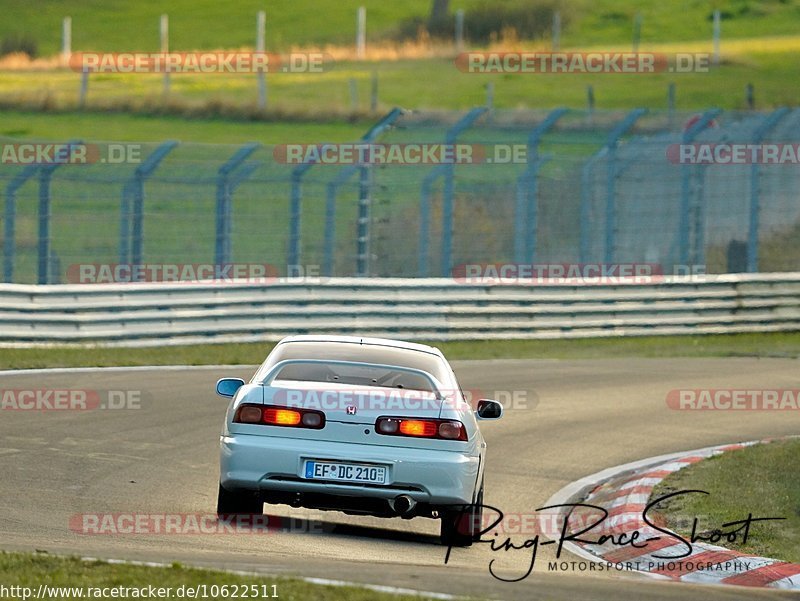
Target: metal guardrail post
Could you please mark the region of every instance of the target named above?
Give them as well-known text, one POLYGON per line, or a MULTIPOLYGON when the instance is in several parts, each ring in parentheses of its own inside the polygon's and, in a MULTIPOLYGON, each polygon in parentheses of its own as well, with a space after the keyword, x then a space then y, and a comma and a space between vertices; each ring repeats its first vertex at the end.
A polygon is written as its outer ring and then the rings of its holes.
POLYGON ((230 261, 231 249, 231 210, 232 188, 230 178, 232 174, 261 144, 255 143, 249 143, 240 148, 218 169, 216 185, 216 213, 215 236, 215 265, 224 265, 230 261))
MULTIPOLYGON (((443 164, 444 185, 443 190, 441 264, 441 277, 447 277, 451 275, 452 266, 452 245, 454 213, 454 163, 443 164)), ((488 107, 479 107, 471 110, 461 120, 448 130, 445 137, 445 144, 451 145, 456 143, 459 135, 474 124, 481 117, 490 111, 488 107)))
MULTIPOLYGON (((758 262, 760 198, 760 166, 756 160, 751 164, 750 187, 750 197, 746 271, 751 272, 758 272, 758 262)), ((790 111, 787 107, 780 107, 770 114, 754 133, 751 144, 759 144, 790 111)))
POLYGON ((40 166, 39 175, 38 222, 37 263, 37 284, 50 284, 50 271, 51 248, 52 242, 50 232, 51 218, 50 209, 51 205, 50 186, 53 172, 61 166, 68 163, 73 147, 83 142, 77 141, 72 141, 56 151, 54 162, 46 164, 40 166))
POLYGON ((178 145, 178 141, 168 141, 158 146, 144 161, 137 166, 132 177, 123 186, 121 206, 120 243, 120 263, 125 264, 130 263, 141 264, 143 247, 143 222, 144 182, 154 171, 166 156, 170 152, 178 145))
POLYGON ((5 194, 5 208, 4 215, 5 219, 4 230, 4 264, 3 266, 4 282, 9 283, 13 283, 14 272, 15 246, 16 202, 16 196, 17 190, 35 175, 39 169, 39 164, 33 164, 27 166, 7 184, 5 194))
POLYGON ((606 213, 605 254, 604 259, 607 264, 611 264, 615 261, 617 219, 616 214, 616 151, 621 137, 626 134, 648 110, 641 108, 632 110, 609 134, 606 143, 606 148, 608 149, 607 160, 606 213))
MULTIPOLYGON (((681 265, 689 265, 690 259, 690 242, 691 178, 691 165, 681 165, 681 194, 678 237, 679 243, 679 260, 681 265)), ((712 109, 707 111, 694 123, 683 132, 681 144, 689 144, 721 113, 721 109, 712 109)))
POLYGON ((527 143, 527 170, 517 181, 517 201, 515 225, 514 250, 515 261, 519 263, 523 262, 532 263, 536 254, 537 244, 538 198, 538 177, 539 169, 547 159, 540 159, 539 152, 539 145, 544 134, 550 130, 562 116, 569 111, 565 108, 557 108, 548 114, 543 121, 530 131, 527 143))

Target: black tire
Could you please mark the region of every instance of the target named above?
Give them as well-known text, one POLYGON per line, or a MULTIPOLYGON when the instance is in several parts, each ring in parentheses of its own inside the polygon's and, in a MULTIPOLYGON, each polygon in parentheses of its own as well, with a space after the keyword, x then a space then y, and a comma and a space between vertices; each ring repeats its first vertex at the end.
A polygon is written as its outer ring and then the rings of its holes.
POLYGON ((218 495, 217 510, 217 516, 244 515, 259 515, 263 514, 263 501, 253 493, 248 491, 230 491, 224 488, 220 483, 218 495))
POLYGON ((464 547, 471 546, 474 541, 478 539, 482 523, 483 485, 482 483, 473 505, 467 508, 447 509, 440 512, 441 521, 440 528, 440 541, 443 546, 464 547))

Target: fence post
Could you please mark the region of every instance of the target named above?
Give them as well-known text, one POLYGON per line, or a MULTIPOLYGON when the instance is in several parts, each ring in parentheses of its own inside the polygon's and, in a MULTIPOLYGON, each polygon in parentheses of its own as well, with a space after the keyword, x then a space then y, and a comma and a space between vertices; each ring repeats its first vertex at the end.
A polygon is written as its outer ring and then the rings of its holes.
MULTIPOLYGON (((160 46, 162 54, 167 54, 169 51, 169 20, 167 14, 162 14, 160 18, 160 46)), ((168 65, 168 61, 165 61, 165 63, 163 78, 163 96, 167 97, 170 90, 170 77, 168 65)))
MULTIPOLYGON (((333 276, 334 260, 336 198, 339 186, 346 182, 357 170, 370 168, 362 165, 349 165, 337 173, 336 178, 327 184, 326 201, 326 214, 324 238, 324 247, 323 276, 333 276)), ((372 142, 381 134, 392 126, 403 113, 402 109, 394 108, 373 126, 359 141, 364 142, 372 142)), ((361 241, 361 229, 362 225, 368 229, 369 225, 368 220, 362 223, 360 220, 357 225, 360 233, 357 239, 357 271, 361 270, 360 258, 362 254, 361 241)), ((362 172, 359 191, 359 212, 362 207, 362 194, 369 194, 368 190, 364 193, 363 186, 369 187, 371 183, 370 179, 365 180, 362 172)), ((366 240, 369 235, 368 230, 364 235, 366 240)))
POLYGON ((61 55, 63 60, 68 61, 71 55, 72 37, 72 21, 70 16, 63 17, 62 26, 62 40, 61 55))
POLYGON ((359 190, 358 207, 357 230, 357 266, 356 275, 359 277, 368 277, 370 266, 370 242, 371 196, 371 170, 369 166, 361 166, 359 169, 359 190))
MULTIPOLYGON (((265 33, 266 15, 265 11, 259 11, 257 14, 256 53, 265 53, 265 33)), ((263 69, 259 69, 257 73, 258 91, 258 108, 265 111, 267 104, 267 93, 266 74, 263 69)))
POLYGON ((144 182, 151 175, 168 153, 179 144, 175 141, 167 141, 159 146, 141 163, 136 168, 133 175, 123 187, 123 195, 121 209, 121 233, 131 231, 130 254, 126 244, 124 248, 121 235, 120 252, 120 262, 126 264, 130 261, 133 265, 142 264, 143 244, 143 224, 144 182), (132 198, 132 204, 126 196, 126 191, 132 198))
POLYGON ((4 216, 4 260, 3 271, 5 283, 11 283, 13 279, 14 258, 15 246, 15 218, 16 216, 14 192, 10 191, 11 183, 6 187, 6 192, 4 216))
POLYGON ((358 8, 357 15, 356 55, 358 59, 365 59, 366 43, 366 7, 362 6, 358 8))
POLYGON ((218 170, 216 185, 216 216, 215 239, 215 264, 219 266, 229 262, 231 251, 230 237, 231 231, 231 199, 232 189, 230 177, 233 172, 259 147, 259 143, 250 143, 238 149, 218 170))
POLYGON ((712 64, 716 66, 720 64, 720 49, 721 27, 721 14, 719 8, 713 11, 713 22, 712 43, 713 47, 712 58, 712 64))
POLYGON ((39 166, 38 232, 37 257, 38 261, 37 278, 37 284, 49 284, 51 272, 50 267, 52 241, 51 236, 51 208, 50 185, 53 172, 61 166, 69 161, 73 146, 80 145, 81 141, 72 141, 57 150, 54 162, 39 166))
POLYGON ((675 113, 676 105, 676 86, 674 82, 670 82, 668 85, 667 96, 668 118, 668 126, 671 128, 674 122, 675 113))
MULTIPOLYGON (((759 219, 760 207, 760 166, 757 160, 751 163, 749 217, 747 251, 747 260, 746 271, 750 273, 758 272, 759 219)), ((769 133, 791 110, 782 106, 769 115, 753 134, 751 144, 760 144, 769 133)))
POLYGON ((616 182, 616 152, 620 138, 632 128, 641 116, 648 111, 641 107, 630 112, 610 133, 606 142, 607 154, 606 211, 605 260, 606 264, 611 264, 615 261, 616 241, 616 192, 615 188, 616 182))
MULTIPOLYGON (((681 265, 685 266, 689 265, 690 251, 689 247, 690 235, 691 185, 691 165, 685 164, 681 166, 681 195, 678 238, 679 242, 679 260, 681 265)), ((721 113, 721 109, 712 109, 707 111, 694 123, 684 131, 682 138, 682 144, 689 144, 708 126, 711 121, 721 113)))
POLYGON ((325 223, 325 227, 323 243, 323 275, 330 277, 334 271, 335 237, 335 228, 336 198, 338 182, 329 182, 326 188, 325 223))
POLYGON ((357 82, 355 78, 350 78, 348 82, 349 86, 349 91, 351 107, 351 112, 356 112, 358 109, 358 93, 357 82))
POLYGON ((378 72, 373 70, 371 81, 371 87, 370 110, 373 114, 377 111, 378 103, 378 72))
MULTIPOLYGON (((454 210, 454 163, 446 163, 442 165, 444 178, 441 243, 441 271, 442 277, 450 277, 452 268, 452 245, 454 210)), ((486 107, 481 107, 470 110, 462 119, 449 129, 445 137, 445 145, 451 145, 455 144, 459 135, 474 124, 478 119, 490 110, 486 107)))
POLYGON ((752 83, 747 83, 745 90, 746 103, 750 111, 755 110, 755 104, 754 87, 752 83))
POLYGON ((39 179, 38 229, 38 257, 37 284, 49 284, 49 262, 51 245, 50 232, 50 185, 51 173, 43 168, 40 172, 39 179))
POLYGON ((457 9, 455 16, 455 47, 457 52, 462 52, 464 47, 464 18, 465 14, 463 9, 457 9))
POLYGON ((569 111, 565 108, 557 108, 549 113, 545 119, 529 132, 527 143, 527 168, 524 174, 519 178, 517 188, 517 215, 516 219, 514 252, 516 263, 527 262, 532 263, 536 254, 537 244, 538 198, 538 176, 539 170, 545 159, 539 157, 539 146, 542 136, 555 126, 556 122, 569 111))
POLYGON ((429 247, 428 241, 430 226, 430 202, 431 190, 433 183, 443 174, 443 165, 437 165, 424 178, 421 189, 420 204, 420 216, 418 248, 418 259, 417 264, 418 277, 427 277, 429 273, 428 257, 429 247))
POLYGON ((13 283, 14 272, 15 242, 16 198, 16 191, 30 179, 35 176, 39 169, 39 165, 35 164, 28 165, 6 185, 5 200, 4 247, 4 282, 9 283, 13 283))
POLYGON ((88 94, 89 76, 89 71, 88 67, 84 65, 81 72, 81 79, 79 92, 79 96, 78 105, 82 110, 85 106, 88 94))
POLYGON ((643 17, 641 13, 637 12, 634 18, 633 28, 632 45, 632 52, 637 53, 639 48, 641 33, 643 17))
POLYGON ((556 52, 560 50, 561 20, 561 15, 559 11, 555 11, 553 15, 552 36, 551 47, 552 51, 556 52))

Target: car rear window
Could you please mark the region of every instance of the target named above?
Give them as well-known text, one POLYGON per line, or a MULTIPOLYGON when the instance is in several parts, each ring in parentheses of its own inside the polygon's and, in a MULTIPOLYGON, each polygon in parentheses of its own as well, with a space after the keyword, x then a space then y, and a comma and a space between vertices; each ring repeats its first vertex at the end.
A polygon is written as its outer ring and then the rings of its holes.
MULTIPOLYGON (((255 379, 261 381, 273 366, 283 360, 298 359, 340 360, 398 366, 422 370, 429 373, 445 385, 450 381, 446 364, 438 355, 421 351, 371 344, 362 344, 341 342, 311 341, 299 341, 280 344, 273 351, 257 373, 255 379)), ((309 365, 299 365, 292 371, 293 379, 308 381, 333 381, 328 379, 316 379, 330 377, 329 372, 314 374, 314 370, 321 372, 322 368, 309 365)), ((386 378, 388 382, 393 377, 385 370, 378 370, 382 373, 356 373, 352 370, 352 378, 360 380, 356 382, 343 381, 342 383, 355 383, 369 385, 370 380, 386 378)), ((417 376, 412 380, 410 373, 394 371, 395 374, 405 373, 402 381, 397 374, 394 380, 395 384, 408 381, 408 388, 429 389, 429 384, 420 387, 417 376)), ((282 371, 280 379, 290 379, 282 371)), ((374 383, 371 385, 382 386, 386 385, 374 383)))

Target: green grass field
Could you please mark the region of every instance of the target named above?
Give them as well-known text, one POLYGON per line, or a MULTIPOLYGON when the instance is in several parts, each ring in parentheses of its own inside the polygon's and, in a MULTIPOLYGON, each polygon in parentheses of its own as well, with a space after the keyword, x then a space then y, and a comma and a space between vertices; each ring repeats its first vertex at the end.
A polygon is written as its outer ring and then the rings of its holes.
MULTIPOLYGON (((325 3, 324 8, 312 0, 274 0, 268 4, 255 0, 245 0, 231 4, 202 0, 174 0, 167 4, 154 0, 142 0, 134 3, 118 0, 82 2, 67 6, 59 0, 30 0, 24 3, 1 0, 0 11, 5 17, 0 24, 0 38, 12 34, 29 34, 37 40, 41 55, 49 55, 59 51, 61 19, 68 14, 73 18, 73 50, 119 51, 136 50, 150 51, 158 49, 158 16, 166 11, 170 16, 171 49, 180 50, 253 46, 255 33, 255 12, 267 10, 266 40, 269 49, 285 49, 294 45, 353 44, 356 8, 362 4, 368 8, 368 38, 378 40, 392 35, 399 20, 428 14, 431 0, 408 0, 404 2, 384 2, 380 0, 343 0, 325 3), (322 9, 326 18, 318 18, 322 9)), ((712 3, 702 0, 673 0, 653 3, 636 0, 561 0, 560 4, 565 20, 562 42, 563 47, 591 44, 629 44, 632 34, 632 20, 638 11, 642 16, 642 43, 711 39, 711 9, 719 8, 723 16, 723 39, 770 35, 795 34, 800 13, 799 0, 717 0, 712 3)), ((451 11, 476 6, 482 0, 452 0, 451 11)))
POLYGON ((371 124, 372 120, 352 122, 343 121, 319 122, 282 122, 244 121, 236 119, 191 119, 166 115, 138 115, 122 113, 104 114, 89 112, 44 113, 10 110, 0 112, 0 136, 45 140, 68 140, 72 139, 125 141, 130 142, 157 142, 172 139, 188 142, 219 144, 241 144, 250 140, 266 144, 284 143, 288 140, 300 143, 313 143, 322 140, 334 142, 352 141, 364 134, 371 124))
POLYGON ((701 490, 711 493, 707 495, 696 494, 680 496, 659 505, 657 509, 666 519, 667 525, 683 535, 690 535, 694 516, 698 517, 698 532, 709 537, 710 531, 725 523, 746 519, 749 512, 754 517, 781 517, 787 519, 780 521, 757 522, 752 525, 747 544, 742 544, 742 536, 736 543, 720 542, 726 548, 791 562, 800 562, 800 481, 797 477, 800 467, 800 440, 792 439, 725 453, 685 468, 666 478, 653 492, 653 498, 681 490, 701 490))
POLYGON ((279 599, 283 601, 304 601, 310 599, 321 601, 398 601, 425 600, 425 596, 395 595, 352 586, 331 586, 314 584, 295 579, 237 575, 218 571, 190 568, 176 563, 169 567, 153 567, 97 561, 85 561, 75 557, 62 557, 39 553, 33 554, 0 552, 0 584, 8 591, 7 598, 27 600, 34 597, 42 585, 49 594, 41 596, 47 599, 72 599, 93 597, 92 590, 110 597, 116 587, 118 598, 147 596, 131 589, 146 589, 150 586, 170 591, 173 598, 187 595, 188 586, 197 592, 195 598, 219 599, 224 600, 235 598, 279 599), (79 593, 68 589, 83 589, 79 593))
MULTIPOLYGON (((414 109, 438 108, 462 110, 486 104, 486 84, 493 83, 495 108, 546 108, 560 106, 581 109, 587 107, 587 86, 593 86, 597 109, 667 108, 667 88, 670 83, 676 84, 676 107, 680 110, 698 110, 713 106, 729 109, 746 109, 745 86, 749 83, 755 87, 757 108, 763 109, 796 104, 800 94, 800 68, 794 58, 800 45, 794 37, 786 46, 732 56, 723 64, 707 72, 635 74, 483 74, 459 72, 450 58, 431 58, 374 63, 340 62, 327 72, 311 74, 269 74, 267 112, 256 110, 257 84, 253 75, 173 76, 168 102, 162 99, 162 77, 154 74, 97 74, 90 76, 87 108, 96 114, 109 112, 170 113, 178 116, 229 117, 240 119, 311 121, 334 121, 369 110, 372 72, 379 74, 378 113, 396 106, 414 109), (355 80, 358 92, 357 105, 352 105, 349 81, 355 80)), ((26 108, 51 112, 74 111, 77 107, 80 75, 64 70, 48 72, 22 71, 0 72, 0 108, 26 108)))

